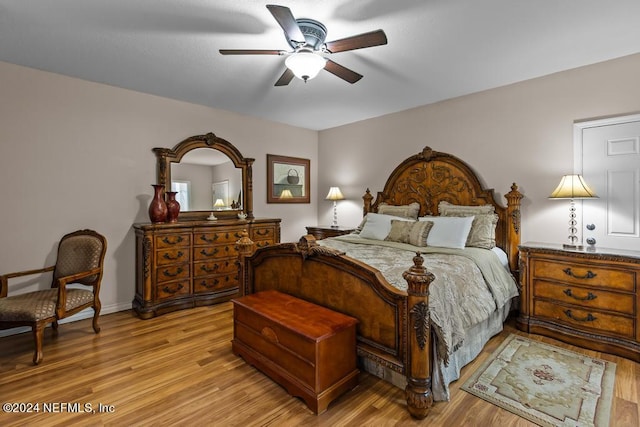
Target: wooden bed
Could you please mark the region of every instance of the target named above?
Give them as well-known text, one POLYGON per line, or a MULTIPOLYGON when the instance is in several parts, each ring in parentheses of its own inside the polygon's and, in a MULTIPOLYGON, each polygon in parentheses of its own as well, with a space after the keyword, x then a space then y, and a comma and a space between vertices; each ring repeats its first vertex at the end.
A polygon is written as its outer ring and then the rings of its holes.
MULTIPOLYGON (((317 244, 312 236, 306 235, 297 243, 286 243, 254 250, 254 245, 246 236, 238 242, 240 254, 241 293, 248 294, 270 289, 278 290, 349 315, 358 319, 358 356, 369 360, 406 378, 406 397, 408 409, 412 416, 421 419, 426 417, 433 402, 431 386, 432 341, 430 335, 429 298, 429 285, 435 277, 422 266, 423 258, 418 252, 412 261, 407 258, 407 271, 403 276, 409 285, 406 293, 390 285, 378 270, 332 249, 317 244)), ((516 272, 518 264, 518 246, 520 239, 520 201, 522 196, 514 183, 506 196, 507 208, 496 201, 492 190, 483 189, 477 176, 465 162, 449 154, 434 151, 427 146, 419 153, 408 158, 396 167, 375 199, 368 190, 364 196, 364 214, 377 211, 379 204, 404 205, 417 201, 420 205, 420 217, 429 214, 437 215, 439 201, 445 201, 459 205, 494 205, 499 218, 496 230, 496 244, 506 252, 512 272, 516 272)))

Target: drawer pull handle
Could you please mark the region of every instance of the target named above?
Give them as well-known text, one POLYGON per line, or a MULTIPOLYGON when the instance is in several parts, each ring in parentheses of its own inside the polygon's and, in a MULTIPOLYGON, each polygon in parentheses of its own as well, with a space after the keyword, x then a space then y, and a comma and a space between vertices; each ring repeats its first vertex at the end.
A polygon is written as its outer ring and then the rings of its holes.
POLYGON ((258 229, 258 230, 255 231, 256 234, 260 236, 265 236, 270 234, 270 230, 267 229, 263 230, 258 229))
POLYGON ((583 297, 574 296, 571 290, 572 289, 566 289, 562 292, 565 294, 569 297, 571 297, 577 300, 583 301, 587 301, 596 299, 598 297, 597 296, 590 292, 588 292, 587 296, 583 297))
POLYGON ((268 241, 264 241, 266 242, 257 242, 256 245, 258 248, 269 246, 270 242, 268 241))
POLYGON ((216 241, 218 238, 218 234, 215 234, 213 238, 207 238, 207 236, 203 234, 203 235, 200 236, 200 240, 202 240, 208 243, 212 243, 216 241))
POLYGON ((581 318, 577 317, 573 315, 571 310, 565 310, 564 312, 566 316, 572 319, 577 321, 584 322, 588 321, 591 322, 597 320, 597 318, 590 313, 585 317, 581 318))
POLYGON ((182 273, 184 271, 180 266, 176 271, 175 273, 172 273, 168 270, 164 270, 163 273, 165 276, 170 277, 175 277, 182 273))
POLYGON ((178 251, 175 257, 172 257, 170 254, 166 253, 162 257, 168 260, 176 260, 181 258, 184 254, 182 251, 178 251))
POLYGON ((261 331, 261 334, 269 341, 273 343, 278 343, 278 339, 277 335, 274 330, 270 328, 265 326, 261 331))
POLYGON ((174 241, 170 240, 169 237, 165 237, 161 240, 166 244, 171 245, 174 245, 180 243, 184 240, 182 236, 178 236, 174 241))
POLYGON ((215 280, 211 283, 206 282, 208 281, 203 280, 201 283, 202 286, 208 289, 214 288, 219 284, 219 280, 217 279, 213 279, 215 280))
POLYGON ((175 288, 177 289, 171 289, 167 286, 164 287, 163 290, 166 293, 174 294, 178 292, 182 289, 183 289, 183 285, 181 284, 180 284, 175 288))
POLYGON ((241 239, 242 235, 240 232, 236 232, 235 231, 234 236, 239 239, 240 237, 241 239))
POLYGON ((206 249, 202 249, 200 252, 202 255, 207 256, 212 256, 216 255, 219 251, 217 248, 215 249, 214 249, 209 252, 206 251, 206 249))
POLYGON ((593 271, 588 270, 586 274, 581 276, 576 274, 572 272, 571 268, 567 268, 563 270, 564 273, 572 277, 579 279, 589 279, 594 278, 598 275, 592 272, 593 271))
POLYGON ((213 268, 210 268, 206 266, 208 265, 203 265, 200 267, 202 271, 209 273, 210 273, 214 272, 218 270, 219 266, 218 264, 215 264, 213 268))

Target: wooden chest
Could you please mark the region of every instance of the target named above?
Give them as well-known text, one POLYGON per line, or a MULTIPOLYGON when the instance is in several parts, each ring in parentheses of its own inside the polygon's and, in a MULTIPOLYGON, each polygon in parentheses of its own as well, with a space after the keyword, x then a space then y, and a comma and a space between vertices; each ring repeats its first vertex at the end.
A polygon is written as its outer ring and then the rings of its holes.
POLYGON ((356 319, 277 291, 265 291, 234 299, 234 337, 232 343, 233 351, 281 385, 292 395, 302 398, 310 409, 316 414, 324 412, 331 401, 357 385, 356 348, 356 319))

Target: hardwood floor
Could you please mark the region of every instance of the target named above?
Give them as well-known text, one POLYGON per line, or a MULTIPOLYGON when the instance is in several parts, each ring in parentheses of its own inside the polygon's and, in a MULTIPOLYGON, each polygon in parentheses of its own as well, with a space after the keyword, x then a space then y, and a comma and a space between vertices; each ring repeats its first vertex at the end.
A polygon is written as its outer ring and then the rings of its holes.
MULTIPOLYGON (((174 312, 151 320, 140 320, 127 311, 101 316, 101 334, 94 335, 89 319, 61 325, 57 339, 48 328, 45 333, 43 362, 38 366, 32 366, 32 337, 28 333, 0 338, 0 403, 39 403, 39 413, 0 413, 0 426, 139 425, 292 426, 338 426, 347 425, 370 426, 531 426, 535 425, 458 389, 475 368, 511 333, 521 333, 508 323, 504 332, 491 340, 479 357, 462 371, 462 378, 452 385, 452 402, 435 404, 430 415, 423 421, 413 420, 406 410, 403 391, 367 373, 360 373, 360 385, 334 402, 324 414, 316 416, 299 399, 290 397, 285 390, 232 354, 230 342, 233 327, 231 303, 174 312), (77 413, 78 408, 90 403, 93 413, 77 413)), ((535 339, 615 362, 617 366, 611 426, 639 426, 640 364, 618 357, 585 350, 542 337, 530 336, 535 339)))

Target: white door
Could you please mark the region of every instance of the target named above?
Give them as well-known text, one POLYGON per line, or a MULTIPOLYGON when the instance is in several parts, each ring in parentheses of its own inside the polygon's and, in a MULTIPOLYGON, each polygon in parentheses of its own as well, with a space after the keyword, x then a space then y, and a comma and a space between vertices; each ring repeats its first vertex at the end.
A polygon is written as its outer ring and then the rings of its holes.
POLYGON ((595 191, 599 198, 582 201, 582 227, 583 243, 587 244, 595 241, 595 246, 621 249, 640 250, 640 115, 636 115, 575 124, 576 152, 581 155, 581 169, 578 164, 576 169, 581 172, 587 184, 595 191))

